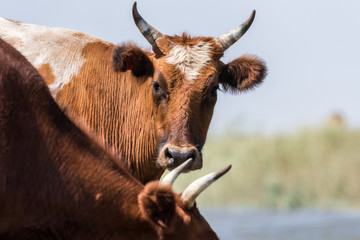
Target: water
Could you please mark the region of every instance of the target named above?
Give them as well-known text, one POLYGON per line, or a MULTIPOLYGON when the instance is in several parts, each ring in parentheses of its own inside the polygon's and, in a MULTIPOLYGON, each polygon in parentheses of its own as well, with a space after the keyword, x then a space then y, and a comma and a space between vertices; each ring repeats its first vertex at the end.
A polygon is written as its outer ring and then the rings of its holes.
POLYGON ((228 208, 212 208, 208 209, 201 209, 201 212, 218 235, 221 240, 234 240, 238 239, 243 240, 360 240, 360 212, 347 210, 313 210, 309 209, 289 211, 285 211, 265 209, 250 209, 228 208))

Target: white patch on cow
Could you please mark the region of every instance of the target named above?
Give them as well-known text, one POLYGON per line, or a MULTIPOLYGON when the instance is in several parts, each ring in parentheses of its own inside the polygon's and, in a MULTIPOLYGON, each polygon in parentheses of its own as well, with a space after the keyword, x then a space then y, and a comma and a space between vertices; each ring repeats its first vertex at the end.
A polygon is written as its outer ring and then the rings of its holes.
POLYGON ((207 42, 200 42, 193 46, 187 46, 175 45, 170 51, 166 61, 169 63, 174 65, 184 73, 187 79, 191 80, 195 80, 199 74, 199 70, 207 64, 211 60, 210 56, 211 44, 207 42))
POLYGON ((43 64, 49 64, 55 77, 55 80, 49 87, 54 98, 63 86, 69 82, 73 76, 77 74, 79 70, 85 61, 82 52, 83 48, 89 43, 99 41, 103 41, 94 37, 74 31, 58 28, 52 28, 44 26, 40 26, 31 24, 17 23, 9 21, 3 18, 0 18, 0 37, 9 43, 25 56, 28 60, 31 63, 37 68, 43 64))

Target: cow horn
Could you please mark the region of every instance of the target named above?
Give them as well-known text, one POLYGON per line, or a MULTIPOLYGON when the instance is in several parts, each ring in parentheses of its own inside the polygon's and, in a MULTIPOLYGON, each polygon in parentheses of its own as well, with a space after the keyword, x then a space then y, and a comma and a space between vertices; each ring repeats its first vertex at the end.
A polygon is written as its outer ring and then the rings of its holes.
POLYGON ((142 34, 152 46, 154 53, 159 56, 163 55, 156 42, 158 39, 163 37, 163 34, 146 22, 139 13, 137 9, 137 4, 138 3, 134 2, 132 10, 133 18, 135 22, 136 25, 142 34))
POLYGON ((246 32, 250 27, 255 17, 255 10, 253 10, 251 15, 250 16, 245 22, 238 26, 234 28, 230 31, 229 32, 218 37, 214 40, 220 45, 221 45, 224 51, 241 38, 246 32))
POLYGON ((172 185, 174 181, 175 181, 179 174, 180 174, 188 168, 193 162, 194 161, 193 158, 190 158, 180 165, 168 173, 160 182, 163 185, 172 185))
POLYGON ((181 196, 182 199, 187 207, 190 208, 193 206, 196 198, 199 194, 215 181, 229 171, 231 167, 231 165, 229 165, 223 169, 206 175, 196 180, 189 185, 184 191, 181 196))

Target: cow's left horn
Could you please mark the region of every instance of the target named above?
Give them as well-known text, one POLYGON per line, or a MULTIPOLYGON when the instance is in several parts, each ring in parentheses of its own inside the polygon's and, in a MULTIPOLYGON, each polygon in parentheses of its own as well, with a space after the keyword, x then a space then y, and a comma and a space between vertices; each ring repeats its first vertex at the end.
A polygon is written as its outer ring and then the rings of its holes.
POLYGON ((137 4, 138 3, 134 2, 132 10, 133 17, 136 25, 142 34, 152 46, 154 53, 159 56, 163 55, 156 42, 158 39, 163 37, 163 34, 146 22, 139 13, 137 9, 137 4))
POLYGON ((217 43, 221 45, 224 51, 241 38, 246 32, 250 27, 255 17, 255 10, 253 10, 251 15, 245 22, 238 26, 232 29, 232 30, 225 34, 220 36, 215 39, 217 43))
POLYGON ((172 185, 173 183, 179 175, 180 174, 184 171, 193 163, 194 159, 192 158, 190 158, 180 165, 168 173, 160 182, 163 185, 172 185))
POLYGON ((223 169, 206 175, 196 180, 189 185, 184 191, 181 196, 182 199, 187 207, 190 208, 194 205, 195 200, 198 195, 215 181, 229 171, 231 167, 231 165, 229 165, 223 169))

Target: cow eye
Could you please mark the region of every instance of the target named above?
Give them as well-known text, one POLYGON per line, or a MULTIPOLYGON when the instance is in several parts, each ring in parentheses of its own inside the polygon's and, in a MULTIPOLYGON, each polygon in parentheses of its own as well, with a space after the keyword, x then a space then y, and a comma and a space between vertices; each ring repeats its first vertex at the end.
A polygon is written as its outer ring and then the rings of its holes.
POLYGON ((161 89, 160 88, 159 82, 158 84, 156 81, 152 81, 152 84, 150 85, 153 85, 153 89, 154 93, 159 93, 161 89))
POLYGON ((152 81, 151 85, 153 86, 153 94, 154 100, 158 103, 160 103, 160 101, 167 100, 167 95, 165 91, 161 88, 159 83, 155 81, 152 81))

